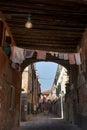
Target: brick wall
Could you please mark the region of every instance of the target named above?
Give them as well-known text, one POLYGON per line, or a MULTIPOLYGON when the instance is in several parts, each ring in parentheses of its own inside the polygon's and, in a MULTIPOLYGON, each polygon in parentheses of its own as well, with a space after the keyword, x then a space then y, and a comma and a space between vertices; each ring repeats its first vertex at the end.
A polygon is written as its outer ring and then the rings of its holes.
POLYGON ((10 63, 10 61, 3 51, 1 47, 0 50, 0 130, 11 130, 11 128, 16 127, 18 124, 19 117, 20 103, 20 89, 21 91, 20 87, 21 76, 19 72, 17 72, 11 68, 10 63))
POLYGON ((81 52, 82 64, 79 68, 79 78, 78 82, 79 96, 79 100, 80 110, 81 114, 87 116, 87 29, 86 29, 83 35, 81 42, 81 52))
POLYGON ((84 33, 83 34, 83 35, 80 46, 81 50, 80 49, 81 57, 82 65, 79 66, 79 71, 78 80, 77 85, 78 83, 77 88, 78 91, 77 96, 77 112, 78 116, 77 121, 78 119, 78 123, 82 128, 83 130, 87 130, 87 28, 84 33))

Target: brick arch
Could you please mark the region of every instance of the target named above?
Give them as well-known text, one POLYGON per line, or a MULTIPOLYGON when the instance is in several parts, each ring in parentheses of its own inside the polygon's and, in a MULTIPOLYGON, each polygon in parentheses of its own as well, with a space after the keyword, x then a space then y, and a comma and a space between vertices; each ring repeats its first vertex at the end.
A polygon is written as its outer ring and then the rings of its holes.
POLYGON ((51 57, 45 60, 41 60, 43 59, 39 60, 35 58, 29 58, 24 61, 21 66, 21 71, 22 73, 24 69, 29 65, 36 62, 46 61, 47 62, 53 62, 59 64, 63 66, 68 70, 69 70, 70 66, 68 62, 68 61, 57 59, 56 60, 54 56, 54 58, 51 57))
POLYGON ((69 64, 66 63, 68 62, 65 62, 57 60, 58 61, 52 60, 42 60, 32 59, 28 59, 24 61, 21 66, 21 71, 22 71, 29 65, 36 62, 41 62, 42 61, 49 62, 53 62, 59 64, 63 66, 68 70, 69 70, 69 64))

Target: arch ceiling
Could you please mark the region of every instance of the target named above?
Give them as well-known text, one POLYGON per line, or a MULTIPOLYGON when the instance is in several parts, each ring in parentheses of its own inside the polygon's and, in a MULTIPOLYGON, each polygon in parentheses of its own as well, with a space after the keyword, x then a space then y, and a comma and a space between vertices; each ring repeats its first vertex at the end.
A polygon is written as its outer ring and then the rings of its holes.
POLYGON ((80 43, 81 38, 87 23, 87 2, 84 0, 38 0, 32 0, 16 1, 18 0, 13 1, 7 0, 7 2, 0 0, 0 10, 4 15, 6 21, 12 33, 14 39, 17 46, 30 49, 38 49, 51 51, 68 52, 75 52, 77 51, 77 47, 80 43), (25 28, 25 23, 27 19, 29 12, 31 15, 33 26, 33 27, 34 28, 30 29, 25 28))

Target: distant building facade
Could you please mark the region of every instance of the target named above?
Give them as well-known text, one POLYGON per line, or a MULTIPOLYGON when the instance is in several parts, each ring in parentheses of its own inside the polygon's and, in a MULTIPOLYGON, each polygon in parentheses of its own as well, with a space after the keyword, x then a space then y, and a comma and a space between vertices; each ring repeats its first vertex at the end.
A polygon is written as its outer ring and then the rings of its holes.
POLYGON ((40 84, 38 80, 38 78, 36 74, 35 66, 36 65, 32 64, 27 67, 25 69, 22 75, 22 90, 23 90, 21 94, 21 121, 24 121, 30 119, 31 115, 32 114, 36 113, 36 109, 39 101, 40 92, 41 94, 40 84))
POLYGON ((64 100, 63 102, 66 91, 66 84, 68 80, 67 70, 63 67, 64 66, 59 65, 58 66, 55 78, 52 88, 52 94, 53 108, 52 108, 54 113, 58 115, 59 117, 63 117, 64 116, 64 112, 63 114, 64 111, 63 108, 64 110, 64 100))

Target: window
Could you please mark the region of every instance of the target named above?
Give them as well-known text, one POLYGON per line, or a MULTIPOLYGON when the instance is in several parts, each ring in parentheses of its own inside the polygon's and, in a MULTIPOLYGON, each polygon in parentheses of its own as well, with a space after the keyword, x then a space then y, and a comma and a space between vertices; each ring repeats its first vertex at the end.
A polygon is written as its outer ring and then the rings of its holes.
POLYGON ((14 107, 15 97, 15 87, 12 85, 10 85, 10 89, 9 100, 9 107, 11 111, 14 107))

